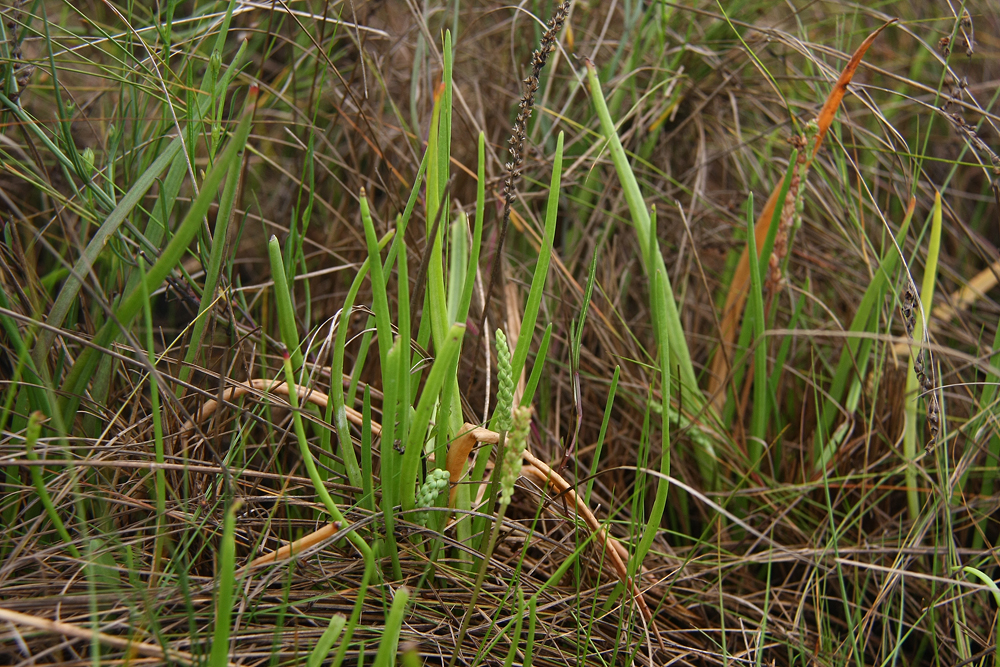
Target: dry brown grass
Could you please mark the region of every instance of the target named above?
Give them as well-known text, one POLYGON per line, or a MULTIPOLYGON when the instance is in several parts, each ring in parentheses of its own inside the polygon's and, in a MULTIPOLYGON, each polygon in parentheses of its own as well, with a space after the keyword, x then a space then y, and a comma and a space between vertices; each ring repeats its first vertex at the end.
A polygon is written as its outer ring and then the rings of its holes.
MULTIPOLYGON (((452 528, 436 532, 403 515, 397 526, 403 579, 372 581, 347 660, 371 662, 394 590, 419 589, 400 638, 427 664, 443 664, 458 650, 466 663, 503 664, 508 638, 489 643, 516 621, 517 586, 527 598, 539 591, 533 665, 883 664, 988 664, 994 652, 997 607, 981 584, 950 569, 960 563, 998 577, 995 405, 982 403, 1000 307, 987 280, 970 301, 959 291, 997 257, 1000 202, 996 200, 1000 15, 984 1, 968 4, 975 33, 973 58, 964 57, 966 24, 940 4, 891 3, 877 9, 843 4, 744 7, 730 16, 760 63, 756 66, 713 4, 575 3, 540 83, 499 273, 503 281, 484 310, 479 289, 472 309, 494 327, 521 312, 540 240, 554 135, 567 133, 558 235, 540 318, 554 330, 535 406, 531 469, 521 479, 463 647, 454 644, 470 593, 477 550, 452 528), (650 610, 648 621, 619 585, 654 495, 661 407, 646 278, 621 188, 598 133, 577 56, 595 60, 647 202, 657 204, 659 234, 696 369, 723 393, 739 365, 714 363, 726 327, 724 302, 745 237, 743 206, 749 190, 761 205, 786 172, 792 124, 813 118, 856 45, 897 11, 901 20, 873 44, 804 188, 806 206, 774 304, 767 358, 777 381, 765 458, 755 470, 747 463, 748 381, 727 422, 724 395, 701 433, 680 405, 671 406, 672 484, 662 527, 633 585, 650 610), (930 339, 943 399, 940 448, 917 461, 923 513, 908 517, 901 445, 905 326, 890 288, 855 409, 836 414, 843 441, 826 467, 813 465, 826 394, 852 318, 912 194, 918 214, 903 247, 911 273, 922 273, 924 217, 942 187, 946 225, 930 339), (583 336, 576 404, 569 332, 581 310, 590 259, 597 251, 596 286, 583 336), (705 488, 692 454, 694 437, 712 437, 720 456, 721 492, 705 488), (574 501, 588 481, 615 366, 622 373, 588 507, 574 501), (544 468, 558 466, 578 426, 577 449, 554 485, 544 468), (579 562, 557 582, 545 583, 584 542, 579 562), (958 44, 946 72, 938 40, 947 34, 958 44), (438 539, 444 546, 430 576, 427 557, 438 539)), ((9 412, 0 435, 0 505, 0 664, 93 664, 92 632, 144 643, 140 650, 106 644, 100 662, 161 663, 157 648, 197 661, 207 656, 224 498, 236 496, 257 512, 238 522, 237 565, 244 565, 327 524, 299 456, 286 402, 265 388, 277 367, 278 335, 265 242, 273 232, 286 237, 308 189, 314 206, 295 289, 301 335, 324 337, 366 252, 356 193, 366 188, 379 234, 402 212, 423 154, 441 65, 439 31, 453 26, 452 3, 360 2, 317 4, 293 19, 268 3, 242 4, 223 61, 248 37, 255 46, 240 80, 262 86, 228 261, 231 302, 218 307, 188 386, 177 383, 187 340, 168 346, 192 321, 188 280, 198 286, 206 253, 189 255, 174 287, 161 287, 153 312, 167 448, 164 561, 155 573, 154 434, 141 325, 118 344, 106 401, 83 395, 63 438, 48 430, 38 444, 47 490, 84 557, 69 556, 37 498, 23 444, 28 397, 7 392, 23 357, 9 328, 0 333, 0 377, 9 412), (238 397, 232 389, 256 378, 255 390, 238 397), (358 27, 319 21, 324 12, 358 27), (30 631, 13 613, 38 619, 30 631)), ((129 132, 165 115, 141 46, 125 61, 96 28, 125 35, 124 25, 108 4, 46 2, 19 8, 30 35, 20 49, 36 70, 16 66, 21 105, 53 137, 62 132, 93 148, 104 180, 111 122, 129 132), (48 60, 51 49, 73 120, 60 129, 48 60), (128 77, 139 81, 148 106, 129 107, 128 77), (40 33, 42 4, 52 24, 52 44, 40 33)), ((30 339, 95 226, 80 190, 36 136, 9 111, 0 121, 0 199, 5 210, 0 275, 7 324, 30 339)), ((463 6, 457 18, 451 199, 469 213, 475 204, 476 134, 487 135, 487 211, 481 267, 485 288, 503 204, 507 137, 524 74, 550 3, 511 7, 479 2, 463 6)), ((234 615, 232 663, 286 665, 304 661, 334 613, 351 614, 364 566, 340 531, 283 564, 246 570, 234 615)), ((123 288, 122 264, 136 255, 135 235, 128 231, 85 278, 74 325, 61 328, 45 361, 56 401, 64 377, 123 288)), ((351 319, 346 369, 371 391, 374 421, 381 423, 381 379, 375 343, 358 369, 365 316, 351 319)), ((469 344, 458 368, 467 421, 478 423, 490 389, 481 349, 469 344)), ((385 535, 380 514, 355 504, 358 492, 334 469, 327 485, 354 528, 373 541, 385 535)), ((177 39, 171 92, 187 87, 183 64, 207 61, 201 28, 177 39)), ((424 207, 417 205, 407 236, 411 281, 425 253, 424 207)), ((329 360, 320 354, 307 359, 309 389, 328 395, 329 360)), ((116 159, 117 183, 134 176, 142 144, 116 159)), ((306 412, 315 450, 322 419, 306 412)), ((184 207, 195 195, 188 178, 179 194, 184 207)), ((192 167, 207 169, 207 153, 197 151, 192 167)), ((152 21, 137 7, 133 24, 152 21)), ((372 300, 366 283, 357 303, 372 300)))

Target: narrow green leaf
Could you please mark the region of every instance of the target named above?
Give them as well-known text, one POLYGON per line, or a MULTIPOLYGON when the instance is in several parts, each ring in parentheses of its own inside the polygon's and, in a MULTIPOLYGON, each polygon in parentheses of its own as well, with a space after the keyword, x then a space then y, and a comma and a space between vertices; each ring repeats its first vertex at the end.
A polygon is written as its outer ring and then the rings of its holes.
POLYGON ((553 169, 548 196, 543 237, 522 319, 520 333, 512 359, 513 378, 517 378, 521 375, 533 337, 534 330, 543 295, 551 258, 552 247, 556 225, 560 192, 564 138, 564 133, 560 132, 557 139, 556 151, 553 160, 553 169))
POLYGON ((443 347, 436 357, 426 381, 411 423, 400 474, 400 495, 401 507, 405 512, 415 507, 415 488, 420 461, 433 409, 446 381, 454 382, 454 376, 449 378, 448 374, 457 361, 465 331, 465 324, 456 324, 451 327, 443 347))

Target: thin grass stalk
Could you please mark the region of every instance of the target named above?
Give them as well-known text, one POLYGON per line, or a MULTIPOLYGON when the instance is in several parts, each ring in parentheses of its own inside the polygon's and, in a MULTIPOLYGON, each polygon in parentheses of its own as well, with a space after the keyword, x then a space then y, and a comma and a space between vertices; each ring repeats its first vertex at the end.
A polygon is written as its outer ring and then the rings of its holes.
POLYGON ((478 136, 477 147, 477 180, 475 213, 471 251, 467 266, 460 304, 455 322, 463 322, 467 320, 475 285, 475 281, 481 252, 483 226, 485 210, 485 135, 481 131, 478 136))
MULTIPOLYGON (((329 397, 325 414, 325 423, 334 425, 338 435, 338 442, 342 449, 350 449, 350 454, 342 453, 346 466, 350 465, 346 457, 353 456, 353 443, 350 443, 349 426, 347 425, 343 384, 344 359, 350 320, 355 300, 371 266, 371 258, 367 257, 362 262, 349 288, 340 312, 337 327, 337 331, 333 346, 331 364, 331 379, 329 391, 329 397), (349 443, 349 447, 344 446, 345 441, 349 443)), ((333 457, 329 444, 329 429, 323 429, 320 434, 320 449, 333 457)), ((395 234, 395 230, 391 230, 379 240, 379 249, 383 248, 395 234)), ((272 268, 272 272, 279 269, 272 268)))
POLYGON ((280 335, 291 357, 291 361, 294 369, 301 370, 304 362, 304 356, 301 349, 291 292, 287 281, 281 245, 276 236, 272 234, 268 243, 268 249, 274 290, 273 290, 280 335))
MULTIPOLYGON (((653 503, 633 558, 629 560, 629 576, 634 577, 636 572, 641 571, 642 564, 660 528, 669 488, 671 453, 670 426, 669 413, 665 408, 661 413, 661 444, 660 469, 653 503)), ((656 332, 661 379, 661 390, 666 406, 671 385, 669 343, 665 313, 662 304, 670 297, 667 291, 667 282, 658 271, 653 277, 653 297, 651 307, 656 332)))
POLYGON ((242 161, 235 161, 230 164, 220 201, 211 243, 211 250, 198 311, 193 323, 188 349, 178 375, 181 383, 187 381, 191 371, 191 366, 202 349, 201 345, 210 310, 216 300, 216 292, 229 232, 229 227, 234 211, 239 189, 240 176, 242 172, 242 161))
MULTIPOLYGON (((793 182, 797 176, 798 151, 793 148, 785 176, 777 192, 777 198, 772 210, 769 226, 761 244, 757 270, 763 281, 763 271, 760 267, 770 266, 770 261, 781 223, 782 213, 786 208, 785 204, 793 182)), ((732 424, 735 411, 739 399, 736 388, 741 386, 743 382, 746 356, 750 347, 750 339, 753 334, 753 323, 746 322, 740 333, 738 348, 743 356, 734 364, 730 363, 729 367, 735 369, 731 385, 734 389, 730 401, 726 401, 723 413, 723 424, 732 424)), ((722 345, 715 353, 722 355, 727 354, 726 346, 722 345)), ((756 247, 756 231, 753 239, 756 247)), ((781 248, 781 253, 786 250, 781 248)))
POLYGON ((395 592, 392 604, 386 619, 385 625, 373 663, 371 667, 393 667, 396 663, 396 657, 400 631, 410 595, 407 587, 401 585, 395 592))
POLYGON ((341 614, 334 614, 330 619, 328 626, 324 631, 316 645, 310 653, 307 662, 307 667, 320 667, 328 657, 330 652, 340 635, 346 623, 346 617, 341 614))
POLYGON ((750 314, 753 319, 753 328, 755 341, 754 364, 754 403, 751 418, 750 436, 747 446, 751 474, 758 469, 762 455, 769 411, 767 397, 767 349, 764 334, 765 324, 762 277, 759 263, 767 259, 763 255, 758 259, 754 229, 753 196, 750 192, 747 203, 747 221, 750 269, 750 314))
MULTIPOLYGON (((396 232, 383 265, 383 274, 387 285, 392 266, 398 262, 397 289, 397 329, 400 335, 407 337, 406 349, 409 350, 410 319, 409 286, 406 259, 405 231, 417 201, 428 161, 428 151, 425 151, 414 179, 414 183, 403 212, 396 219, 396 232), (401 247, 404 252, 398 252, 401 247)), ((345 405, 354 405, 356 388, 365 364, 372 334, 371 329, 376 320, 371 315, 366 324, 358 354, 351 376, 349 388, 344 400, 345 405)), ((380 250, 385 244, 380 240, 380 250)))
POLYGON ((459 210, 451 223, 451 228, 448 236, 450 245, 448 259, 447 312, 449 321, 465 321, 459 319, 459 312, 464 294, 464 286, 468 275, 473 273, 469 270, 470 250, 468 240, 469 219, 464 211, 459 210))
POLYGON ((386 365, 388 352, 392 345, 392 332, 385 278, 377 238, 364 187, 360 193, 360 210, 370 262, 369 267, 369 276, 372 284, 373 294, 373 309, 375 313, 376 329, 380 354, 380 365, 386 365))
POLYGON ((372 429, 371 396, 370 387, 366 385, 363 392, 362 415, 361 453, 362 485, 362 496, 359 503, 371 512, 375 512, 373 480, 374 474, 372 448, 372 429))
POLYGON ((523 667, 531 667, 533 663, 533 652, 537 619, 537 596, 532 596, 528 602, 528 626, 523 665, 523 667))
MULTIPOLYGON (((32 465, 29 470, 37 496, 43 507, 47 516, 62 540, 66 549, 72 557, 79 559, 81 555, 58 513, 49 493, 43 477, 43 467, 38 465, 32 465)), ((28 460, 34 462, 39 461, 34 449, 39 437, 44 416, 41 412, 35 411, 29 417, 25 434, 25 454, 28 460)))
POLYGON ((572 438, 566 446, 560 469, 566 466, 570 458, 576 450, 583 419, 583 413, 580 380, 580 354, 584 329, 595 282, 598 253, 596 249, 591 260, 579 319, 572 323, 569 331, 570 335, 570 355, 572 378, 573 401, 576 408, 576 418, 572 438))
MULTIPOLYGON (((979 580, 984 584, 986 589, 990 592, 996 605, 1000 608, 1000 588, 994 580, 988 575, 975 567, 968 566, 964 566, 960 568, 962 572, 979 580)), ((996 664, 1000 664, 1000 618, 994 618, 994 652, 996 664)))
MULTIPOLYGON (((8 384, 5 394, 2 412, 0 412, 0 432, 6 431, 7 423, 13 407, 14 399, 17 394, 21 384, 21 374, 25 367, 25 360, 31 358, 24 355, 19 355, 18 360, 8 384)), ((5 526, 13 526, 15 522, 19 501, 15 495, 7 492, 0 502, 0 518, 5 526)), ((7 488, 12 489, 20 485, 21 481, 18 467, 13 465, 4 466, 4 481, 7 488)), ((0 551, 0 560, 7 555, 7 544, 0 551)))
MULTIPOLYGON (((778 350, 769 380, 769 390, 774 412, 773 432, 781 432, 785 425, 778 397, 782 379, 785 373, 787 361, 792 348, 793 336, 786 336, 782 340, 778 350)), ((802 292, 796 302, 788 326, 789 331, 797 331, 806 303, 806 294, 802 292)), ((781 442, 778 438, 774 443, 772 460, 780 460, 781 454, 781 442)))
MULTIPOLYGON (((658 253, 651 253, 649 245, 651 221, 649 213, 608 109, 593 62, 586 60, 586 66, 591 95, 615 169, 622 186, 639 242, 646 274, 651 277, 658 271, 662 272, 666 292, 669 298, 664 305, 665 325, 668 329, 671 355, 671 366, 679 367, 684 403, 691 406, 691 410, 696 413, 706 404, 699 388, 671 286, 662 255, 658 253)), ((698 457, 705 467, 714 470, 716 465, 714 452, 701 452, 698 457)))
MULTIPOLYGON (((325 486, 311 454, 298 405, 297 392, 290 357, 287 351, 283 354, 283 363, 285 380, 289 390, 288 400, 292 411, 293 424, 301 456, 318 497, 335 522, 342 528, 346 527, 347 523, 325 486)), ((370 547, 353 529, 347 534, 347 538, 361 554, 365 564, 365 568, 357 593, 357 599, 348 622, 344 638, 332 664, 337 667, 341 664, 361 614, 369 581, 375 569, 374 555, 370 547)))
POLYGON ((243 503, 238 499, 231 503, 225 515, 221 542, 217 561, 218 583, 216 592, 215 623, 212 647, 208 661, 209 667, 227 667, 230 645, 231 618, 233 607, 233 595, 235 588, 235 514, 243 503))
POLYGON ((535 357, 531 372, 525 385, 525 390, 521 398, 519 405, 526 407, 531 405, 543 372, 548 355, 547 353, 551 343, 553 324, 550 322, 544 331, 537 351, 535 357))
MULTIPOLYGON (((919 372, 922 377, 918 377, 918 366, 923 365, 924 354, 923 343, 925 339, 925 313, 930 313, 934 295, 942 228, 942 206, 940 193, 936 192, 931 218, 931 231, 928 241, 928 252, 919 300, 912 306, 914 323, 911 338, 911 363, 908 367, 906 384, 905 421, 903 444, 903 454, 906 465, 905 477, 907 492, 907 504, 911 520, 916 520, 920 513, 920 495, 917 489, 917 475, 916 464, 918 435, 917 430, 917 405, 921 391, 929 383, 924 380, 934 371, 932 362, 926 364, 928 370, 919 372)), ((930 392, 927 397, 929 425, 931 417, 930 410, 934 396, 930 392)), ((907 294, 912 294, 908 283, 907 294)))
MULTIPOLYGON (((390 364, 387 377, 383 375, 383 388, 388 383, 396 383, 396 399, 387 404, 383 401, 383 422, 386 421, 385 413, 393 415, 394 437, 404 444, 408 439, 411 402, 411 326, 410 293, 406 238, 405 233, 419 194, 419 188, 428 163, 430 154, 429 150, 424 153, 409 199, 402 215, 397 217, 397 236, 392 248, 399 248, 397 264, 397 336, 394 345, 398 345, 396 365, 390 364)), ((383 494, 389 489, 393 503, 383 503, 383 511, 388 510, 390 515, 399 496, 397 456, 396 451, 390 451, 387 458, 383 454, 382 465, 390 461, 392 476, 387 484, 383 473, 382 486, 383 494)), ((398 580, 401 576, 397 553, 395 549, 395 538, 386 535, 394 557, 393 570, 398 580)), ((390 440, 388 445, 394 449, 395 440, 390 440)), ((389 260, 394 259, 391 249, 389 260)), ((387 447, 383 440, 383 452, 387 447)))
MULTIPOLYGON (((520 644, 521 631, 524 618, 525 600, 523 590, 521 586, 517 584, 517 594, 518 598, 515 610, 515 616, 514 627, 509 639, 510 645, 504 663, 503 667, 512 667, 520 644)), ((508 625, 505 632, 510 626, 508 625)))
POLYGON ((395 508, 399 494, 398 468, 397 463, 399 455, 395 448, 396 441, 403 441, 401 430, 397 432, 398 413, 409 411, 409 402, 406 394, 403 390, 403 375, 409 375, 409 369, 404 365, 402 352, 403 338, 398 336, 389 353, 387 366, 383 370, 383 418, 380 435, 380 464, 381 508, 383 513, 386 532, 386 550, 390 555, 393 577, 397 582, 403 578, 395 535, 395 508))
POLYGON ((522 319, 520 332, 512 359, 513 378, 519 378, 527 357, 543 295, 550 262, 557 218, 561 179, 564 138, 564 133, 560 132, 558 136, 547 203, 543 238, 522 319))
MULTIPOLYGON (((968 442, 963 457, 971 456, 971 450, 985 440, 987 444, 987 461, 1000 461, 1000 439, 988 424, 991 418, 995 418, 997 407, 995 403, 1000 376, 992 372, 987 374, 978 402, 978 414, 971 420, 967 429, 968 442)), ((984 497, 992 497, 1000 470, 997 465, 988 465, 983 468, 981 486, 978 492, 984 497)), ((993 353, 989 361, 993 368, 1000 367, 1000 324, 998 324, 991 349, 993 353)), ((973 535, 972 548, 974 552, 982 550, 986 539, 983 529, 977 529, 973 535)), ((966 491, 970 469, 961 478, 955 494, 965 495, 966 491)), ((986 511, 976 517, 976 522, 980 525, 990 513, 986 511)))
MULTIPOLYGON (((13 317, 10 303, 4 290, 0 288, 0 307, 6 312, 0 312, 0 323, 14 350, 17 361, 13 378, 9 386, 5 403, 8 407, 0 417, 0 431, 6 428, 8 419, 11 415, 10 408, 22 387, 26 392, 31 411, 39 410, 52 420, 52 424, 58 433, 65 433, 60 413, 52 407, 58 404, 47 369, 44 365, 36 366, 31 356, 30 340, 34 337, 37 327, 33 326, 29 328, 27 337, 22 337, 21 331, 13 317), (26 382, 22 385, 20 381, 23 372, 26 382)), ((15 423, 24 423, 22 418, 15 418, 15 423)))
POLYGON ((424 444, 433 411, 446 381, 454 381, 454 373, 449 378, 448 374, 457 362, 465 330, 464 324, 456 324, 451 327, 443 346, 436 357, 426 381, 410 425, 410 430, 407 440, 400 473, 399 501, 404 512, 414 509, 416 483, 424 444))
POLYGON ((584 496, 584 504, 589 505, 593 487, 596 477, 598 468, 609 423, 620 376, 620 366, 616 364, 609 390, 598 438, 594 448, 593 458, 584 496))
POLYGON ((529 599, 529 615, 528 636, 523 667, 530 667, 533 663, 533 651, 535 640, 535 636, 538 600, 541 594, 551 587, 557 586, 566 574, 577 562, 582 553, 587 549, 596 536, 597 532, 590 532, 571 554, 569 554, 559 566, 529 599))
MULTIPOLYGON (((159 380, 156 375, 156 365, 152 317, 148 285, 145 279, 141 283, 144 298, 143 313, 146 332, 146 342, 150 372, 149 378, 150 390, 150 409, 154 433, 154 459, 157 465, 153 482, 156 507, 156 532, 151 569, 150 588, 154 588, 156 574, 159 570, 166 537, 166 483, 164 466, 165 458, 162 418, 159 391, 159 380)), ((139 270, 145 277, 146 269, 144 259, 139 257, 139 270)))
MULTIPOLYGON (((444 50, 445 65, 441 83, 435 94, 435 102, 432 114, 430 135, 428 141, 427 191, 426 203, 427 241, 431 249, 427 267, 425 315, 429 321, 432 338, 436 346, 442 346, 448 329, 447 304, 445 291, 443 258, 444 232, 449 226, 448 212, 450 204, 444 197, 449 171, 450 123, 446 119, 450 117, 451 36, 446 30, 444 50)), ((421 341, 422 347, 427 343, 421 341)))

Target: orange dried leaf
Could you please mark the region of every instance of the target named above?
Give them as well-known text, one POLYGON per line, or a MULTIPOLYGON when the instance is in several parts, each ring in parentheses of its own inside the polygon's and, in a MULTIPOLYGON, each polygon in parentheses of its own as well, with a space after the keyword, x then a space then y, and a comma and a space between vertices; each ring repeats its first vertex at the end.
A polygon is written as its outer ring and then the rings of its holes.
MULTIPOLYGON (((734 342, 738 324, 742 316, 749 290, 749 264, 748 251, 745 246, 729 286, 720 327, 720 346, 713 360, 708 389, 711 402, 717 411, 721 409, 725 401, 725 393, 722 388, 729 374, 734 342)), ((888 26, 895 23, 894 19, 880 27, 867 37, 851 57, 827 98, 817 117, 818 131, 815 145, 809 160, 813 159, 818 151, 858 67, 865 54, 878 35, 888 26)), ((755 225, 755 237, 758 249, 763 247, 782 185, 780 180, 776 185, 755 225)))
POLYGON ((476 431, 469 429, 466 433, 453 440, 448 450, 446 460, 446 467, 450 475, 451 491, 449 495, 449 506, 454 506, 454 497, 457 490, 457 484, 460 480, 465 465, 471 452, 477 443, 476 431))
POLYGON ((836 84, 830 93, 817 117, 819 130, 811 157, 814 158, 821 145, 846 92, 847 88, 851 81, 863 57, 878 35, 887 27, 897 21, 893 18, 868 36, 855 52, 842 72, 836 84))

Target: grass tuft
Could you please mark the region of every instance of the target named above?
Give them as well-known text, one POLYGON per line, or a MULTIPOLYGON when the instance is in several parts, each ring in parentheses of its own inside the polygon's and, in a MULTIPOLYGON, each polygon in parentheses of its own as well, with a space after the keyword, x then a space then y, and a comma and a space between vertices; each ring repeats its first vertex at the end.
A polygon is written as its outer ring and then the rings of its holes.
POLYGON ((422 3, 14 2, 0 13, 0 664, 387 665, 985 665, 997 656, 1000 315, 997 260, 1000 19, 995 3, 770 4, 762 2, 532 2, 512 7, 432 0, 422 3))

